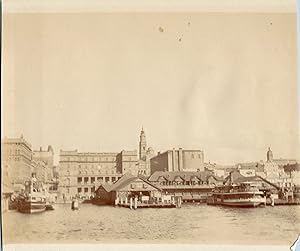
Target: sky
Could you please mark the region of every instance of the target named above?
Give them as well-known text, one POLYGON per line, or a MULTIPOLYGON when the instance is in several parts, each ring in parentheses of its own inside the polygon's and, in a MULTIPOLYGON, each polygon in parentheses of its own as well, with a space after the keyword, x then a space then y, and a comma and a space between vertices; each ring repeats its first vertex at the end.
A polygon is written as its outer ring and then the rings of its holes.
POLYGON ((158 151, 181 147, 185 149, 200 149, 204 151, 205 160, 224 164, 265 159, 267 149, 271 146, 275 158, 300 158, 297 75, 296 13, 211 13, 205 12, 183 13, 99 13, 11 13, 3 15, 3 103, 2 136, 17 137, 23 134, 35 149, 52 144, 57 158, 60 149, 86 151, 115 151, 138 149, 139 132, 143 126, 145 130, 148 144, 158 151))

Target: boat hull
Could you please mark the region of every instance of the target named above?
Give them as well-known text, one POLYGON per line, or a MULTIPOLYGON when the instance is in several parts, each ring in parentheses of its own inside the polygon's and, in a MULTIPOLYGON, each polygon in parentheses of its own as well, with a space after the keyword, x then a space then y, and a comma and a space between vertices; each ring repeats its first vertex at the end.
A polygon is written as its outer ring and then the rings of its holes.
POLYGON ((44 202, 37 202, 23 201, 25 202, 20 202, 18 206, 18 211, 22 213, 28 213, 28 214, 44 212, 46 209, 46 203, 44 202))
POLYGON ((243 200, 216 200, 210 199, 208 202, 209 205, 219 205, 231 207, 241 207, 246 208, 257 207, 262 205, 266 205, 266 203, 264 199, 243 200))
POLYGON ((224 202, 220 205, 231 207, 244 207, 242 208, 247 207, 245 208, 257 207, 261 205, 264 205, 264 203, 260 202, 254 202, 248 201, 250 202, 224 202))

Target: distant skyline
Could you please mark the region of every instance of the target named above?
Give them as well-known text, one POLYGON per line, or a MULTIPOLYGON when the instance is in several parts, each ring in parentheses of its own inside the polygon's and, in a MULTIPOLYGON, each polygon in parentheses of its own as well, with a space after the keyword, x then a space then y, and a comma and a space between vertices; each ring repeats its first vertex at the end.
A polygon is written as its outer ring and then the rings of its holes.
POLYGON ((5 14, 3 25, 3 94, 2 137, 19 137, 22 133, 34 148, 53 146, 57 161, 59 150, 100 151, 117 151, 138 149, 139 134, 143 125, 146 133, 148 146, 153 147, 156 152, 174 148, 199 149, 204 151, 205 160, 222 164, 232 164, 237 162, 265 160, 268 147, 272 148, 275 158, 300 158, 297 74, 296 13, 290 13, 246 13, 145 13, 29 14, 5 14))

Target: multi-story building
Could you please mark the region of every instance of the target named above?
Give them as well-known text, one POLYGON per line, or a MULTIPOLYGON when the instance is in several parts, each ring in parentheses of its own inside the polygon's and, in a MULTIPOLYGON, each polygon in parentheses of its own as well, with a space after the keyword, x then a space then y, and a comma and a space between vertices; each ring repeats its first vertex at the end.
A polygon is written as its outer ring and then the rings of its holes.
MULTIPOLYGON (((33 153, 33 160, 39 163, 39 162, 43 162, 45 166, 44 169, 40 169, 43 170, 44 170, 45 181, 49 182, 50 181, 53 179, 54 175, 54 153, 53 149, 51 145, 49 145, 47 149, 48 150, 43 150, 41 146, 39 150, 34 150, 33 153)), ((38 176, 38 172, 37 175, 37 179, 39 179, 38 176)))
POLYGON ((34 173, 37 180, 44 182, 44 183, 48 183, 52 180, 53 176, 53 171, 49 166, 45 164, 46 163, 40 160, 37 160, 33 159, 31 163, 32 167, 32 173, 34 173))
POLYGON ((44 150, 41 146, 39 150, 34 150, 33 153, 33 159, 42 161, 52 169, 53 169, 54 163, 54 153, 53 149, 51 145, 49 145, 47 149, 48 150, 44 150))
POLYGON ((127 173, 136 174, 137 170, 137 161, 138 163, 137 154, 137 150, 129 151, 124 150, 117 154, 116 158, 117 164, 116 162, 117 168, 117 172, 124 174, 127 173))
POLYGON ((31 164, 32 162, 32 146, 26 141, 22 135, 20 138, 4 138, 2 141, 2 163, 3 171, 6 173, 10 183, 17 184, 23 184, 27 180, 31 178, 33 168, 31 164))
POLYGON ((146 176, 150 175, 150 159, 154 154, 153 148, 147 148, 146 137, 144 130, 142 129, 140 136, 139 149, 139 158, 136 150, 131 151, 123 150, 120 152, 78 152, 77 150, 71 151, 60 151, 59 170, 59 190, 63 198, 68 199, 77 195, 85 197, 93 195, 96 187, 103 183, 113 183, 119 179, 123 174, 128 173, 135 175, 142 175, 146 176))
POLYGON ((31 179, 33 172, 39 181, 48 182, 52 180, 53 176, 53 150, 51 146, 48 147, 48 151, 32 151, 32 146, 22 136, 19 138, 4 138, 2 141, 2 163, 3 169, 7 174, 9 181, 14 184, 24 184, 25 181, 31 179))
POLYGON ((156 157, 151 158, 150 163, 151 169, 151 173, 158 171, 167 171, 171 172, 178 171, 204 171, 204 155, 203 151, 199 150, 184 150, 180 147, 179 150, 174 150, 176 149, 165 151, 167 152, 159 153, 156 157))
POLYGON ((60 150, 59 169, 59 190, 61 194, 62 198, 69 199, 77 195, 82 196, 88 196, 92 195, 95 190, 95 184, 104 182, 111 183, 115 182, 121 176, 121 172, 117 170, 123 165, 118 162, 118 153, 112 152, 109 153, 105 152, 101 153, 89 152, 78 152, 78 150, 70 151, 66 151, 60 150))

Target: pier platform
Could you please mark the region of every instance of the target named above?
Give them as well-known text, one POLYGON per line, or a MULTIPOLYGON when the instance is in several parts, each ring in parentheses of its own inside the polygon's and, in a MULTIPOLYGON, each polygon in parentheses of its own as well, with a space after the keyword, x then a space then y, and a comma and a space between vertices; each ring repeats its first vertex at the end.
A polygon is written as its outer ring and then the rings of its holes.
MULTIPOLYGON (((278 206, 283 205, 281 206, 286 205, 284 206, 289 205, 300 205, 300 200, 290 200, 290 201, 279 199, 275 199, 274 202, 274 206, 278 206)), ((271 202, 267 201, 267 206, 271 206, 271 202)))
MULTIPOLYGON (((132 205, 132 209, 141 208, 176 208, 176 205, 174 204, 162 204, 164 203, 156 204, 148 204, 140 203, 142 204, 138 204, 136 208, 133 206, 132 205)), ((123 203, 124 204, 118 204, 117 206, 121 207, 130 208, 130 204, 128 202, 127 204, 123 203)))

